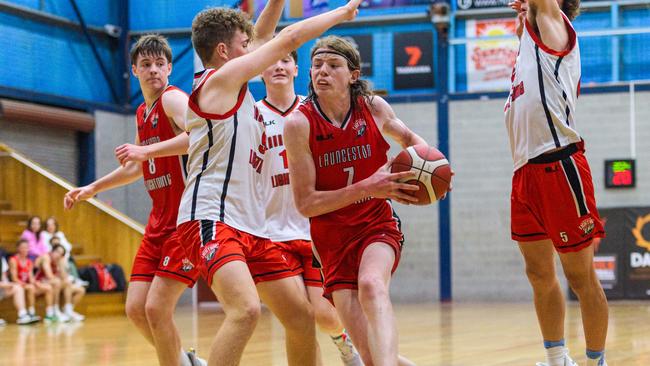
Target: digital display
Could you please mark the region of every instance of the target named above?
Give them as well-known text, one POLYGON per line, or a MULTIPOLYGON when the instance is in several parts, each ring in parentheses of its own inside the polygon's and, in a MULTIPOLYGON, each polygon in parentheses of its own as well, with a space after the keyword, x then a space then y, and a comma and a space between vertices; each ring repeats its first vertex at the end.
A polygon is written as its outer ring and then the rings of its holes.
POLYGON ((618 160, 605 160, 605 186, 608 188, 621 188, 634 187, 636 179, 635 174, 635 160, 631 159, 622 159, 618 160))

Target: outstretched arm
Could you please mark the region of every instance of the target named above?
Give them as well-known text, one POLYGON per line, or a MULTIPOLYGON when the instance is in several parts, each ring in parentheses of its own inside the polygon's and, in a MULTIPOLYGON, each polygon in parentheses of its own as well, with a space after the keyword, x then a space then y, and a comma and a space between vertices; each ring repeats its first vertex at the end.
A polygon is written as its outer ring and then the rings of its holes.
POLYGON ((251 46, 253 51, 273 38, 274 33, 284 9, 285 1, 283 0, 269 0, 266 4, 263 10, 255 24, 254 31, 254 38, 251 46))
POLYGON ((528 4, 528 10, 526 16, 529 22, 535 26, 543 43, 552 49, 559 52, 566 50, 570 45, 570 39, 569 32, 566 25, 559 5, 556 0, 527 0, 528 4))
POLYGON ((179 90, 172 90, 163 94, 161 99, 163 108, 172 125, 172 128, 176 134, 174 138, 153 144, 143 146, 136 144, 125 144, 118 146, 115 150, 115 154, 116 158, 122 166, 130 161, 139 162, 158 157, 182 155, 187 153, 189 142, 189 138, 185 131, 185 121, 188 103, 188 96, 183 92, 179 90))
POLYGON ((329 191, 316 191, 316 171, 309 145, 309 122, 301 112, 293 112, 286 122, 284 132, 284 140, 289 163, 290 179, 296 206, 300 213, 307 217, 313 217, 337 210, 369 197, 382 198, 390 198, 406 204, 417 200, 401 190, 418 190, 417 186, 397 182, 398 180, 414 176, 413 172, 390 173, 389 168, 391 161, 382 167, 370 177, 337 190, 329 191))
POLYGON ((361 0, 352 0, 346 5, 320 15, 312 17, 286 27, 275 37, 254 51, 225 63, 204 85, 199 102, 201 109, 207 113, 222 114, 229 110, 234 104, 236 97, 242 86, 251 79, 261 73, 268 67, 308 41, 320 35, 331 27, 346 21, 354 19, 357 14, 361 0), (211 101, 202 105, 201 100, 211 101))

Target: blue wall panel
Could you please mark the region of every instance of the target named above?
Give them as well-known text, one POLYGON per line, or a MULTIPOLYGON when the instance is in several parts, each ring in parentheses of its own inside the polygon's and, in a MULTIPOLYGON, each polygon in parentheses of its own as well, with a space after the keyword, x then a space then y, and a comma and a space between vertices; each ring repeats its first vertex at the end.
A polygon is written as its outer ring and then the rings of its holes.
MULTIPOLYGON (((611 37, 579 37, 579 43, 581 55, 582 77, 582 85, 587 85, 593 83, 612 81, 612 50, 611 37)), ((578 32, 583 31, 597 29, 609 29, 612 27, 611 16, 609 12, 587 12, 580 15, 574 22, 574 26, 578 32)))
MULTIPOLYGON (((89 45, 80 33, 29 21, 9 15, 0 13, 0 44, 0 69, 10 71, 0 73, 0 85, 10 87, 98 102, 112 102, 109 89, 93 56, 89 45)), ((106 41, 98 41, 99 52, 109 70, 115 70, 116 53, 106 41)), ((115 83, 118 78, 114 71, 115 83)))
POLYGON ((134 31, 141 30, 178 28, 189 28, 194 17, 198 12, 208 7, 221 6, 229 6, 237 2, 232 0, 203 0, 181 1, 157 0, 129 0, 130 29, 134 31))
MULTIPOLYGON (((118 12, 123 10, 114 6, 114 1, 108 0, 77 0, 77 4, 83 17, 85 22, 89 25, 103 26, 108 23, 113 24, 117 24, 118 12)), ((41 11, 46 12, 72 20, 76 22, 77 18, 71 5, 69 0, 12 0, 7 2, 41 11)))
MULTIPOLYGON (((622 53, 621 68, 621 80, 631 80, 650 79, 650 34, 644 34, 642 35, 635 35, 621 36, 621 49, 622 53)), ((623 18, 621 24, 624 27, 646 27, 650 26, 650 9, 641 9, 629 10, 622 13, 623 18)))

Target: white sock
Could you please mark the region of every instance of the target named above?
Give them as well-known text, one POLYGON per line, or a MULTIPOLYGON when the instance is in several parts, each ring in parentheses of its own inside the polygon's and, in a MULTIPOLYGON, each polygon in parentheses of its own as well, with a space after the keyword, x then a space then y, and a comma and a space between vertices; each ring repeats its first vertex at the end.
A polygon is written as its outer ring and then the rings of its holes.
POLYGON ((28 308, 28 313, 32 315, 35 315, 35 308, 32 306, 28 308))
POLYGON ((64 310, 66 314, 69 314, 73 312, 73 305, 70 303, 68 303, 64 305, 64 310))
POLYGON ((191 362, 188 356, 187 355, 185 350, 181 348, 180 352, 179 359, 180 366, 192 366, 191 362))
POLYGON ((565 366, 564 363, 565 357, 568 353, 568 349, 563 346, 557 346, 546 349, 547 361, 547 366, 565 366))
POLYGON ((50 317, 54 316, 55 313, 54 306, 48 306, 46 309, 46 316, 50 317))
POLYGON ((18 311, 18 316, 19 318, 27 315, 28 314, 26 310, 24 309, 18 311))

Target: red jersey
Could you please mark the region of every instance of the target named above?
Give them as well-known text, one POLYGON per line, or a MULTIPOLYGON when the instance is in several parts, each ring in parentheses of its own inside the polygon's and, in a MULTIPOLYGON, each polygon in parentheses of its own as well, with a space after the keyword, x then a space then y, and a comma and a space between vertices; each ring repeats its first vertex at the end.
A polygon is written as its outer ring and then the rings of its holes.
MULTIPOLYGON (((316 100, 309 100, 298 108, 308 119, 310 126, 309 142, 316 171, 316 189, 320 191, 328 191, 340 189, 369 177, 387 162, 387 153, 390 147, 383 137, 364 99, 360 98, 340 128, 333 125, 320 109, 316 100)), ((368 197, 346 207, 311 219, 311 231, 315 242, 319 236, 326 237, 327 231, 343 225, 349 228, 357 227, 361 230, 368 225, 392 219, 392 209, 385 199, 379 199, 368 197)))
MULTIPOLYGON (((42 268, 42 261, 40 266, 39 266, 35 275, 35 279, 36 281, 40 281, 44 279, 46 279, 46 277, 45 273, 42 268)), ((51 254, 49 254, 50 256, 50 264, 53 276, 57 276, 58 274, 58 265, 56 261, 52 260, 51 254)))
MULTIPOLYGON (((185 156, 170 156, 150 159, 142 163, 142 168, 145 187, 153 201, 153 205, 145 231, 145 236, 152 238, 168 235, 176 229, 176 221, 181 197, 185 187, 185 177, 184 164, 185 156)), ((168 86, 154 103, 150 109, 143 103, 137 108, 136 117, 138 134, 140 145, 148 145, 168 140, 176 136, 170 121, 165 112, 161 101, 163 94, 171 90, 181 90, 173 86, 168 86)))
POLYGON ((30 274, 33 270, 33 265, 32 261, 28 258, 22 261, 15 255, 10 258, 10 262, 15 263, 17 270, 17 280, 21 283, 29 283, 30 278, 30 274))

